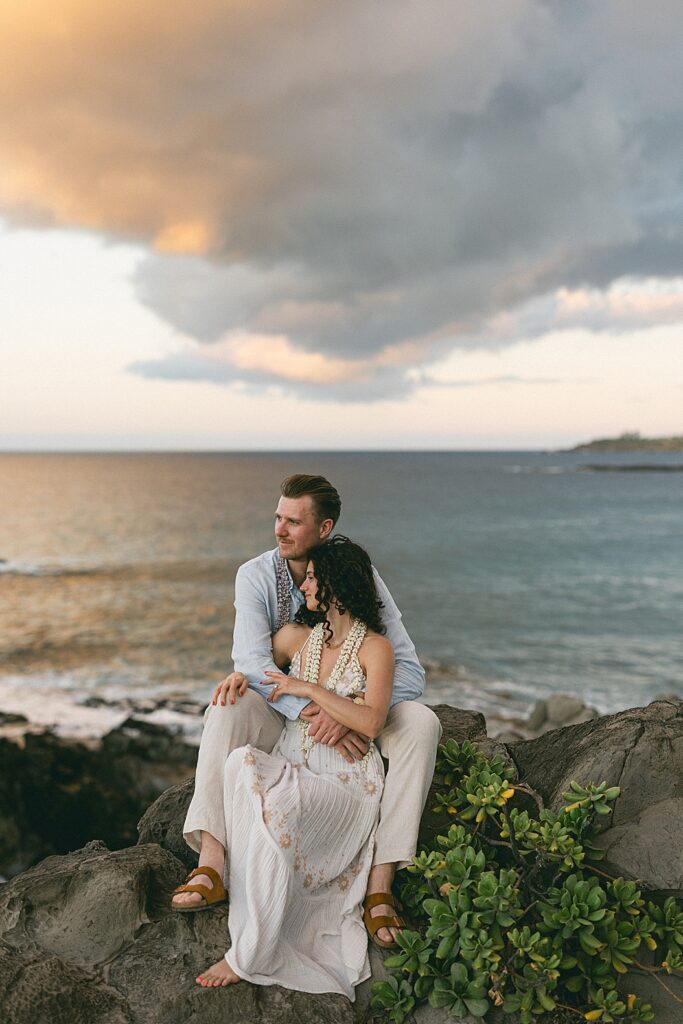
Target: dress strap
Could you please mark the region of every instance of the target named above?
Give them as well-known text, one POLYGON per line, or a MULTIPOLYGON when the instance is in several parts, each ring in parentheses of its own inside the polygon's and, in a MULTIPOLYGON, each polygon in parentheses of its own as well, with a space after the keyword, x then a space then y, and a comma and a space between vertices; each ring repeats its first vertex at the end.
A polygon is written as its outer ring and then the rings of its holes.
POLYGON ((305 641, 301 648, 293 655, 292 662, 293 662, 295 658, 299 658, 299 669, 301 672, 303 661, 303 655, 306 648, 312 635, 312 631, 311 631, 305 641))

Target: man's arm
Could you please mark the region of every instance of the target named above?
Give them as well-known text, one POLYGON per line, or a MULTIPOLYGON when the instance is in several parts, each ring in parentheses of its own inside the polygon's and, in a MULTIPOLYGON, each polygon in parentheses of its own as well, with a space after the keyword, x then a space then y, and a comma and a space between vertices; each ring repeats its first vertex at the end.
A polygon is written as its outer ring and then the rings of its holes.
MULTIPOLYGON (((272 690, 272 686, 263 686, 266 671, 278 671, 273 659, 271 633, 272 629, 268 609, 267 595, 243 565, 238 571, 235 582, 235 606, 236 612, 233 639, 232 657, 235 670, 241 672, 247 677, 250 688, 254 689, 265 699, 272 690)), ((298 718, 301 710, 309 702, 301 698, 287 695, 278 702, 277 710, 291 720, 298 718)))
POLYGON ((381 613, 382 620, 386 628, 386 635, 393 647, 395 659, 394 682, 391 700, 391 707, 400 701, 417 699, 423 694, 425 686, 425 673, 418 660, 415 648, 402 622, 401 614, 386 586, 376 569, 373 569, 378 595, 384 606, 381 613))

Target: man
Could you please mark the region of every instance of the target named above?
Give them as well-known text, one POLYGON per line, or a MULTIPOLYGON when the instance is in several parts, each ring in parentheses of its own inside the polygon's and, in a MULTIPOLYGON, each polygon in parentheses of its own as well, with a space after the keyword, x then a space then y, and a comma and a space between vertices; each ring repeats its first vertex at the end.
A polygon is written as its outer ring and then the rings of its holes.
MULTIPOLYGON (((271 635, 293 618, 304 599, 299 589, 305 578, 309 550, 330 536, 341 511, 341 501, 335 488, 322 476, 296 475, 284 480, 275 518, 276 547, 239 567, 235 585, 236 614, 232 657, 237 672, 219 684, 207 712, 198 761, 194 795, 183 830, 190 845, 200 853, 200 866, 214 870, 209 874, 195 876, 186 891, 174 897, 176 910, 212 904, 213 871, 222 876, 225 844, 225 830, 222 801, 210 803, 202 794, 221 792, 225 761, 232 750, 248 743, 270 753, 280 734, 284 717, 309 722, 309 734, 317 742, 333 746, 349 761, 362 758, 367 750, 367 739, 338 724, 321 707, 290 695, 279 699, 276 708, 265 700, 272 689, 264 673, 277 670, 272 658, 271 635)), ((441 728, 437 717, 429 708, 415 701, 424 691, 424 674, 395 604, 378 573, 374 570, 386 633, 394 649, 395 671, 391 710, 377 744, 388 765, 373 865, 368 882, 364 917, 370 935, 381 947, 395 946, 395 933, 402 926, 390 888, 397 868, 409 862, 415 852, 420 819, 432 777, 441 728)))

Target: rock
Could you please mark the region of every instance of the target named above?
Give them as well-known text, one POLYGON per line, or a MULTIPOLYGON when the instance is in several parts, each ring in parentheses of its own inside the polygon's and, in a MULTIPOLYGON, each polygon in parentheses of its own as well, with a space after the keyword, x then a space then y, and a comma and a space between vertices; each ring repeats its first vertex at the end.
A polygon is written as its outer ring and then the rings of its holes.
POLYGON ((508 729, 496 734, 496 739, 500 744, 505 745, 523 740, 527 737, 521 733, 510 729, 508 729))
POLYGON ((0 873, 11 876, 43 857, 77 848, 96 836, 112 847, 121 847, 136 842, 136 822, 152 801, 167 788, 192 775, 196 764, 197 748, 161 726, 131 717, 98 741, 62 737, 30 724, 5 726, 0 737, 0 873))
POLYGON ((547 733, 536 739, 510 744, 510 751, 521 777, 541 794, 548 805, 556 809, 562 802, 562 793, 573 779, 582 784, 605 781, 610 785, 619 785, 623 791, 614 805, 614 812, 605 822, 605 829, 599 844, 609 851, 609 870, 641 881, 645 887, 663 892, 680 890, 683 886, 683 703, 679 701, 656 701, 644 708, 632 709, 547 733))
POLYGON ((28 723, 28 719, 23 715, 15 713, 0 711, 0 726, 13 725, 19 724, 23 725, 28 723))
POLYGON ((91 970, 108 962, 133 942, 140 928, 151 921, 158 906, 164 904, 167 894, 184 879, 185 869, 166 851, 155 845, 134 847, 111 853, 102 842, 94 841, 76 853, 48 858, 0 888, 0 918, 3 940, 11 946, 37 946, 85 970, 91 970))
POLYGON ((547 720, 548 716, 547 702, 541 699, 536 702, 527 720, 526 725, 529 730, 533 732, 537 732, 547 720))
POLYGON ((80 969, 53 954, 47 954, 39 949, 13 949, 0 941, 0 997, 5 1024, 73 1024, 78 1021, 91 1024, 132 1024, 132 1019, 125 1000, 121 995, 80 969))
POLYGON ((662 892, 677 893, 683 888, 683 857, 681 817, 683 813, 683 799, 679 797, 660 800, 647 807, 625 824, 613 826, 603 833, 597 843, 606 853, 608 861, 620 874, 625 872, 662 892))
POLYGON ((462 709, 445 704, 433 705, 432 709, 439 719, 443 730, 442 743, 452 738, 458 742, 480 736, 486 736, 486 721, 483 714, 469 710, 462 709))
POLYGON ((669 995, 663 989, 653 976, 643 974, 639 972, 629 972, 621 977, 621 981, 618 987, 622 998, 627 998, 629 993, 633 993, 645 1001, 651 1004, 654 1014, 655 1024, 680 1024, 683 1019, 683 1007, 680 1002, 683 998, 683 977, 666 976, 662 979, 680 1001, 678 1003, 669 995))
MULTIPOLYGON (((0 1019, 8 1024, 231 1024, 365 1024, 369 1017, 370 981, 359 987, 354 1006, 340 996, 296 993, 279 988, 239 985, 219 990, 203 990, 193 982, 198 971, 221 956, 228 944, 226 907, 206 913, 180 915, 169 910, 170 892, 184 876, 189 853, 180 832, 192 789, 191 781, 171 787, 147 810, 140 823, 139 845, 111 852, 99 841, 66 856, 53 856, 0 888, 0 1019)), ((557 806, 570 781, 605 781, 623 786, 613 817, 600 837, 609 858, 608 870, 641 878, 649 887, 679 895, 683 884, 683 701, 660 701, 646 707, 548 732, 536 739, 505 744, 486 736, 483 716, 445 706, 435 708, 444 728, 444 739, 475 739, 488 756, 501 755, 512 779, 518 776, 542 794, 547 805, 557 806)), ((658 1024, 679 1024, 678 1008, 652 979, 625 975, 623 991, 642 993, 653 1004, 658 1024)), ((443 818, 432 814, 433 790, 422 821, 421 839, 427 840, 444 828, 443 818)), ((405 1024, 446 1024, 447 1014, 424 1005, 405 1024)), ((382 955, 371 946, 372 981, 384 974, 382 955)), ((491 1024, 499 1024, 500 1016, 491 1011, 491 1024)), ((559 1024, 558 1012, 547 1019, 559 1024)), ((674 989, 682 983, 666 979, 674 989)))
POLYGON ((547 719, 550 724, 555 726, 559 726, 568 722, 584 710, 584 703, 578 698, 561 694, 557 694, 548 698, 546 702, 546 709, 547 719))
POLYGON ((167 790, 148 808, 138 824, 138 843, 156 843, 179 859, 189 868, 197 866, 197 856, 187 845, 183 837, 182 827, 194 790, 194 780, 190 779, 183 783, 167 790))
POLYGON ((223 1024, 282 1023, 323 1020, 335 1024, 354 1024, 353 1009, 344 997, 331 995, 310 996, 274 988, 259 988, 244 984, 219 991, 204 990, 195 984, 196 973, 222 956, 229 944, 226 907, 207 913, 180 915, 169 910, 170 892, 184 878, 184 867, 167 852, 153 844, 112 852, 96 841, 78 852, 49 858, 0 888, 0 992, 1 1019, 8 1024, 74 1024, 223 1024))

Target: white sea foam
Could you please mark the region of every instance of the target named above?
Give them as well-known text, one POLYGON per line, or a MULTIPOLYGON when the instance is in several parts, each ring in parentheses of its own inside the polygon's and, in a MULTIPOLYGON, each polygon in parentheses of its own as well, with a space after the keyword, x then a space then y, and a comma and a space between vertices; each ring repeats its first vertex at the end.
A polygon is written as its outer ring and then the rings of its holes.
POLYGON ((127 710, 105 706, 93 708, 78 704, 68 692, 44 686, 29 686, 3 681, 0 685, 0 710, 6 713, 23 715, 33 725, 52 729, 58 735, 86 740, 98 739, 119 726, 131 714, 127 710))
POLYGON ((18 575, 37 576, 46 574, 44 567, 2 559, 0 562, 0 573, 18 575))
POLYGON ((67 679, 53 680, 47 672, 40 681, 33 675, 30 686, 18 676, 6 677, 0 684, 0 712, 24 716, 32 726, 51 729, 58 736, 86 741, 98 740, 130 718, 134 717, 165 728, 172 733, 182 735, 188 742, 198 745, 202 728, 202 717, 168 708, 154 708, 148 712, 132 710, 130 706, 118 706, 113 702, 87 706, 78 695, 67 689, 67 679))
POLYGON ((54 576, 87 575, 99 571, 95 569, 74 564, 62 564, 56 563, 34 564, 11 560, 0 559, 0 574, 23 576, 46 577, 54 576))

